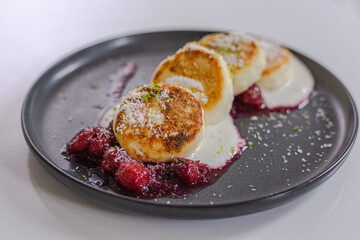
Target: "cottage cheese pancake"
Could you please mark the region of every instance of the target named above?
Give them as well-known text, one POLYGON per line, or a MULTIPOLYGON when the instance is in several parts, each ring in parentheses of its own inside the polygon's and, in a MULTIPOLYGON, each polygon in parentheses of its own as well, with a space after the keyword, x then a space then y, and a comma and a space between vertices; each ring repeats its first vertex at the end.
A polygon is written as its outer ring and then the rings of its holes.
POLYGON ((116 137, 119 143, 126 151, 130 156, 137 160, 141 160, 151 162, 164 162, 169 161, 174 157, 185 157, 195 150, 203 139, 204 129, 203 111, 199 101, 191 92, 182 87, 165 84, 152 84, 136 89, 130 92, 126 97, 121 100, 118 112, 114 120, 113 126, 116 137))
POLYGON ((190 43, 180 50, 173 56, 169 57, 160 63, 153 76, 152 83, 164 83, 178 85, 189 89, 199 100, 204 110, 206 123, 212 124, 219 122, 228 115, 232 106, 233 98, 233 88, 230 75, 226 63, 221 56, 217 54, 213 51, 196 44, 190 43))
POLYGON ((244 33, 233 32, 235 33, 221 33, 211 34, 204 37, 197 43, 205 47, 213 50, 222 55, 227 64, 231 74, 233 82, 233 92, 235 96, 240 94, 248 89, 253 84, 260 79, 262 73, 266 66, 266 60, 265 55, 258 43, 256 39, 244 33))
POLYGON ((291 65, 291 52, 287 49, 277 44, 268 41, 261 40, 260 45, 265 52, 267 65, 263 72, 260 80, 255 83, 263 89, 271 90, 278 89, 288 84, 291 79, 292 70, 291 65))

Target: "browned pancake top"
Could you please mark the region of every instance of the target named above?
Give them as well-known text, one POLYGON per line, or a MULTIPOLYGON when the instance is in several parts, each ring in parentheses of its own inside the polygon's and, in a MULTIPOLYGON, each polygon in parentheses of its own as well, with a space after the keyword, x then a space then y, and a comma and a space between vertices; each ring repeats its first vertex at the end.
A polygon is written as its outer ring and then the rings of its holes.
MULTIPOLYGON (((175 75, 197 80, 202 83, 204 90, 201 92, 206 95, 207 102, 200 101, 205 111, 211 110, 222 98, 222 90, 225 86, 225 81, 222 66, 217 56, 210 52, 205 51, 202 49, 190 48, 186 47, 178 51, 173 57, 166 60, 158 67, 154 74, 153 81, 155 83, 163 83, 168 78, 175 75)), ((198 92, 201 90, 194 88, 189 89, 194 93, 198 92)))
POLYGON ((271 54, 271 57, 268 53, 266 58, 267 62, 267 65, 265 69, 263 70, 262 75, 263 76, 267 76, 271 74, 273 72, 277 70, 282 66, 286 64, 290 61, 291 53, 288 49, 285 48, 280 46, 276 46, 277 49, 275 49, 277 52, 271 54))
POLYGON ((211 49, 215 51, 219 54, 223 56, 229 67, 230 71, 234 74, 251 63, 255 57, 259 54, 259 47, 255 41, 256 40, 244 34, 224 33, 217 33, 204 36, 201 40, 198 41, 198 44, 211 49))
POLYGON ((130 92, 121 102, 118 113, 114 121, 114 128, 120 145, 126 149, 127 153, 136 159, 147 161, 156 161, 151 153, 159 154, 163 153, 175 155, 181 151, 185 145, 192 142, 200 131, 203 125, 203 115, 201 106, 198 100, 187 90, 181 87, 164 84, 152 84, 136 89, 130 92))

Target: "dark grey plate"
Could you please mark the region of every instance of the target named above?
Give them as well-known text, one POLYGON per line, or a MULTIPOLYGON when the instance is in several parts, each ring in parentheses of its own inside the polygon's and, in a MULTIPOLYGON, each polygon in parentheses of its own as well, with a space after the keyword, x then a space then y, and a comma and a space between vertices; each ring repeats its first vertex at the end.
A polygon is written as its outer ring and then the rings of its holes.
POLYGON ((172 54, 187 42, 195 40, 208 33, 201 31, 171 31, 139 34, 117 38, 97 44, 79 51, 63 59, 46 71, 36 82, 30 90, 24 102, 22 114, 22 125, 25 138, 31 150, 44 167, 63 184, 93 200, 124 211, 178 218, 220 218, 247 214, 268 209, 282 204, 314 188, 334 173, 344 160, 355 140, 358 124, 358 118, 355 105, 349 93, 337 78, 316 62, 298 53, 293 51, 310 69, 316 80, 316 88, 309 104, 303 109, 293 111, 286 115, 274 114, 256 119, 243 118, 235 121, 241 133, 252 145, 243 154, 216 183, 195 194, 191 194, 185 199, 176 199, 164 198, 149 200, 136 199, 118 194, 109 189, 102 188, 95 184, 95 180, 87 177, 87 169, 64 160, 60 153, 61 149, 74 134, 86 126, 93 125, 101 111, 98 106, 108 106, 110 99, 106 95, 110 87, 109 75, 113 74, 121 64, 127 61, 134 61, 139 68, 124 90, 126 92, 134 88, 139 84, 148 83, 157 64, 167 56, 172 54), (99 88, 91 88, 96 84, 99 88))

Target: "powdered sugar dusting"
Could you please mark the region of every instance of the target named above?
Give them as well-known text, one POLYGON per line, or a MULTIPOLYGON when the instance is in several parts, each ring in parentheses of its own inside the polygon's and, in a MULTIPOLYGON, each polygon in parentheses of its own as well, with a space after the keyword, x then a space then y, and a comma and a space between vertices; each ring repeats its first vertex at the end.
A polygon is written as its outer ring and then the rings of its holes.
POLYGON ((243 32, 232 32, 232 33, 225 35, 223 36, 225 37, 219 37, 215 38, 215 41, 211 42, 214 46, 223 47, 230 47, 230 46, 234 47, 239 44, 238 48, 240 47, 241 49, 241 44, 249 44, 254 41, 256 39, 243 32))
POLYGON ((246 54, 243 52, 251 47, 250 43, 256 43, 256 39, 242 32, 234 32, 229 34, 220 34, 212 38, 207 39, 202 41, 201 43, 211 48, 213 48, 224 57, 224 59, 228 64, 233 65, 239 67, 244 67, 246 59, 246 54))
MULTIPOLYGON (((122 134, 128 127, 135 128, 142 128, 146 127, 153 132, 156 137, 162 137, 163 133, 160 132, 161 128, 157 128, 157 126, 161 126, 164 122, 164 115, 159 108, 152 108, 148 107, 149 103, 146 97, 150 96, 148 91, 140 91, 136 90, 131 92, 128 96, 121 100, 119 108, 119 112, 123 112, 120 126, 117 126, 116 131, 122 134)), ((168 93, 169 93, 169 89, 163 89, 161 93, 155 96, 160 105, 164 102, 170 101, 168 93)))

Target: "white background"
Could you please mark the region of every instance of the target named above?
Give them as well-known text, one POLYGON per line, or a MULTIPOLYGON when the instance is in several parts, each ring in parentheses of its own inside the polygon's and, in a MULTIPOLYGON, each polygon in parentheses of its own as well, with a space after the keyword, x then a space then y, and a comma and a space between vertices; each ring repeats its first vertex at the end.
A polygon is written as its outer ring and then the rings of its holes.
POLYGON ((66 188, 52 177, 42 168, 29 151, 22 135, 20 123, 20 110, 26 92, 39 74, 61 57, 83 46, 115 35, 163 29, 231 29, 248 31, 275 39, 297 49, 321 63, 339 77, 349 89, 359 106, 360 72, 360 0, 278 1, 229 1, 225 0, 207 1, 184 0, 178 1, 108 1, 104 0, 20 1, 1 0, 0 6, 0 140, 0 239, 207 239, 360 239, 360 233, 360 180, 360 165, 357 158, 360 154, 359 140, 354 146, 348 158, 337 173, 315 190, 285 205, 265 212, 234 218, 215 220, 173 220, 126 214, 98 205, 66 188))

